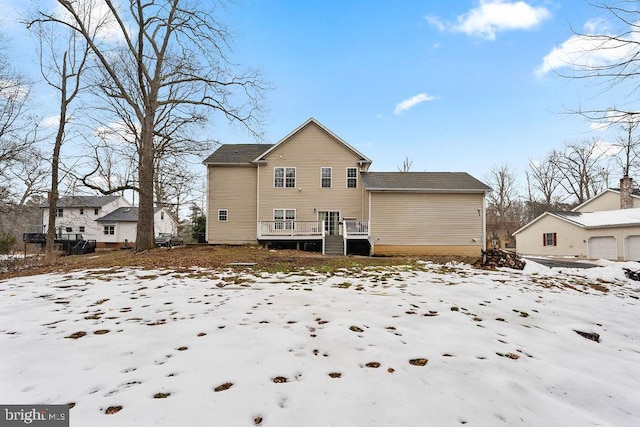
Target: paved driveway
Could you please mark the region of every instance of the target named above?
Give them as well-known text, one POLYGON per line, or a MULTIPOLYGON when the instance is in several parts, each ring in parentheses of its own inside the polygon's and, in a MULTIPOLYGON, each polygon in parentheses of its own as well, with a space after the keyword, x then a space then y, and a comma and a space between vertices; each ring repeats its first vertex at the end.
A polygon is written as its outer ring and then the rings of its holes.
POLYGON ((554 267, 561 268, 591 268, 599 266, 589 262, 582 261, 564 260, 544 258, 529 257, 525 257, 524 256, 525 260, 530 260, 549 267, 554 268, 554 267))

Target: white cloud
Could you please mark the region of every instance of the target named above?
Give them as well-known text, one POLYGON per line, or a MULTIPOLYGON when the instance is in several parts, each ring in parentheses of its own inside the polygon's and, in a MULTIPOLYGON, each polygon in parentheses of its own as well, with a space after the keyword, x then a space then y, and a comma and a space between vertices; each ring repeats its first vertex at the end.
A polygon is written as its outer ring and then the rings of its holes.
MULTIPOLYGON (((100 39, 107 42, 115 42, 125 40, 121 30, 107 5, 102 2, 78 2, 75 6, 79 14, 85 22, 89 23, 90 31, 96 35, 100 39)), ((58 3, 57 6, 57 14, 68 22, 73 22, 73 19, 67 10, 58 3)), ((113 2, 116 8, 122 10, 121 0, 117 0, 113 2)))
POLYGON ((41 121, 41 125, 48 128, 50 127, 54 127, 58 126, 60 118, 59 114, 54 116, 50 116, 45 118, 41 121))
POLYGON ((534 7, 523 1, 512 2, 503 0, 481 0, 477 7, 462 15, 458 16, 455 23, 445 23, 436 17, 427 16, 426 20, 441 31, 448 30, 482 38, 489 40, 495 40, 497 33, 512 30, 527 30, 535 27, 545 20, 551 17, 550 11, 543 7, 534 7))
POLYGON ((573 35, 559 46, 553 48, 551 52, 544 57, 541 65, 537 66, 536 73, 540 78, 553 70, 569 67, 583 69, 614 64, 632 53, 636 45, 640 40, 637 35, 632 39, 623 39, 610 37, 600 21, 591 20, 584 24, 586 35, 573 35))
POLYGON ((402 114, 403 112, 412 108, 421 103, 437 99, 437 97, 427 95, 426 93, 422 93, 409 98, 404 100, 396 105, 393 114, 398 115, 402 114))
POLYGON ((598 156, 603 155, 608 157, 612 157, 618 155, 622 149, 622 148, 619 144, 615 144, 600 140, 595 144, 594 149, 594 153, 598 156))

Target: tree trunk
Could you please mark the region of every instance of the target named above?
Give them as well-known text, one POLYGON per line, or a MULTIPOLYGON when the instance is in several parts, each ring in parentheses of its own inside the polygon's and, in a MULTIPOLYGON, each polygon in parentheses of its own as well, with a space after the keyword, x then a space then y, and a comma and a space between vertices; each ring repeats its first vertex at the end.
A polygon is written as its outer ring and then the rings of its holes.
POLYGON ((60 96, 60 114, 57 133, 55 138, 51 169, 51 188, 49 196, 49 207, 48 224, 46 242, 46 256, 50 258, 53 254, 55 241, 56 228, 55 224, 57 213, 57 204, 59 197, 58 191, 59 175, 59 162, 61 147, 64 140, 64 134, 66 122, 67 104, 67 51, 63 55, 63 62, 61 75, 60 96))
POLYGON ((139 152, 139 210, 136 239, 136 250, 141 251, 155 248, 154 216, 154 179, 153 120, 146 117, 143 119, 139 152))

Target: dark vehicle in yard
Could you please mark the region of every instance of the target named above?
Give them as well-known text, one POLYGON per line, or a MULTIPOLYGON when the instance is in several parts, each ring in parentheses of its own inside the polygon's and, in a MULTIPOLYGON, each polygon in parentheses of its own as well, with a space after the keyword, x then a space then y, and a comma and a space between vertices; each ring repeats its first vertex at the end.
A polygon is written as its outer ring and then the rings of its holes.
POLYGON ((181 246, 184 244, 184 240, 170 233, 159 233, 155 240, 156 246, 161 247, 167 247, 169 248, 175 246, 181 246))

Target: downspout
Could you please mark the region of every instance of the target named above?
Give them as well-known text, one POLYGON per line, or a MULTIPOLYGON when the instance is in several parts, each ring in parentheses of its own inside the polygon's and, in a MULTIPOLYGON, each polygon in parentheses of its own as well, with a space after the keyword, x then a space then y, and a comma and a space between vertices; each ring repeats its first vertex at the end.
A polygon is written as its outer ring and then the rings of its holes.
POLYGON ((370 190, 368 193, 368 216, 367 214, 368 220, 368 239, 370 243, 370 256, 374 255, 374 248, 375 244, 372 238, 371 230, 371 217, 372 213, 371 206, 371 198, 372 194, 370 190))
POLYGON ((256 234, 257 238, 260 237, 260 222, 259 218, 260 206, 260 166, 258 163, 257 168, 257 175, 256 204, 256 234))
MULTIPOLYGON (((207 197, 206 196, 207 204, 205 223, 205 240, 207 243, 210 241, 209 234, 209 221, 212 219, 210 210, 211 206, 210 199, 210 184, 211 166, 207 165, 206 193, 207 197)), ((135 198, 135 194, 133 197, 135 198)))
POLYGON ((487 192, 483 193, 482 206, 482 250, 486 252, 486 193, 487 192))

